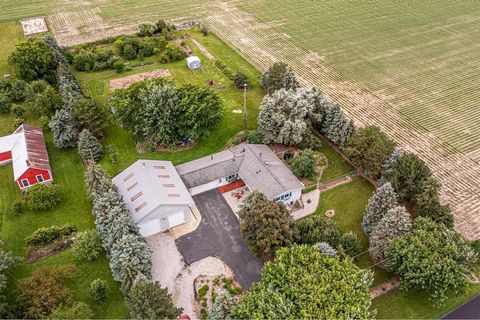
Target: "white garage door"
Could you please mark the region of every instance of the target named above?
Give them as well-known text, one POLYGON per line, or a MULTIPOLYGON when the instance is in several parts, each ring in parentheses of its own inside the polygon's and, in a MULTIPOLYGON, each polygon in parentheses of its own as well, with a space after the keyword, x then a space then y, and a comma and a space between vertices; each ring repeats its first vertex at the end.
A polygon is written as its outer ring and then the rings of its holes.
POLYGON ((184 213, 183 211, 179 211, 181 212, 174 213, 168 216, 169 228, 171 228, 184 223, 185 221, 184 217, 184 213))
POLYGON ((162 231, 160 221, 157 219, 153 219, 140 224, 139 225, 141 235, 145 237, 155 234, 162 231))

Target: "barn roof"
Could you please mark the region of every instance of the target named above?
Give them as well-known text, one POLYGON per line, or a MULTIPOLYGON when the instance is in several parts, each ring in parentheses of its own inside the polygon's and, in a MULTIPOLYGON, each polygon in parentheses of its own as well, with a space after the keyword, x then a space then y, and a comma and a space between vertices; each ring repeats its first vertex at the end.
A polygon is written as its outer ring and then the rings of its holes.
POLYGON ((111 180, 115 184, 127 205, 134 221, 138 222, 154 210, 160 206, 194 205, 194 202, 188 191, 173 165, 170 161, 146 160, 138 160, 111 180))
POLYGON ((49 171, 51 170, 47 151, 43 134, 40 128, 24 124, 17 128, 11 135, 0 138, 0 152, 12 151, 12 161, 15 181, 19 178, 30 168, 49 171))

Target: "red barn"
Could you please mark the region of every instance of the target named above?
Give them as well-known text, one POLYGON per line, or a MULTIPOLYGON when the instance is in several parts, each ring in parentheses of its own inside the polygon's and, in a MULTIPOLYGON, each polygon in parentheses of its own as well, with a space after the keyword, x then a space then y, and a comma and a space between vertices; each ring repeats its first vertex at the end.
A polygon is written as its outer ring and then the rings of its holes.
POLYGON ((49 163, 48 155, 43 134, 41 129, 30 125, 23 124, 9 136, 0 137, 0 165, 13 164, 14 178, 21 190, 25 189, 38 183, 51 183, 53 180, 49 163))

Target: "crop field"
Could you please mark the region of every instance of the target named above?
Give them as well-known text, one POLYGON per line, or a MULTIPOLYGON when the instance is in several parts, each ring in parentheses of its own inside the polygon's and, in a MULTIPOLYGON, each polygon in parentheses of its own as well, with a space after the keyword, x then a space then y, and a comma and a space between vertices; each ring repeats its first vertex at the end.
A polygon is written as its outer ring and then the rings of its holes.
POLYGON ((377 124, 403 148, 414 152, 426 161, 443 184, 442 198, 450 203, 455 214, 455 227, 470 239, 480 238, 480 135, 478 98, 480 83, 479 41, 477 27, 480 16, 480 8, 472 2, 453 3, 447 2, 379 2, 286 1, 233 1, 212 3, 205 19, 213 31, 235 48, 260 69, 264 70, 275 61, 287 61, 304 84, 316 86, 343 105, 347 113, 358 125, 377 124))

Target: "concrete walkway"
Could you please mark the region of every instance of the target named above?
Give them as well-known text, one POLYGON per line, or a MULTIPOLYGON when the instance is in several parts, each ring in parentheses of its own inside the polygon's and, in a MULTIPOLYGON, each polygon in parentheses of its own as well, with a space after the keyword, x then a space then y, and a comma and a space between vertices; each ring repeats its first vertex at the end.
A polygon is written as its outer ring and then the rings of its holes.
POLYGON ((314 190, 309 192, 302 195, 302 199, 303 201, 304 207, 295 211, 294 210, 291 214, 293 220, 298 220, 307 216, 314 213, 316 210, 318 206, 320 197, 320 190, 316 189, 314 190))

